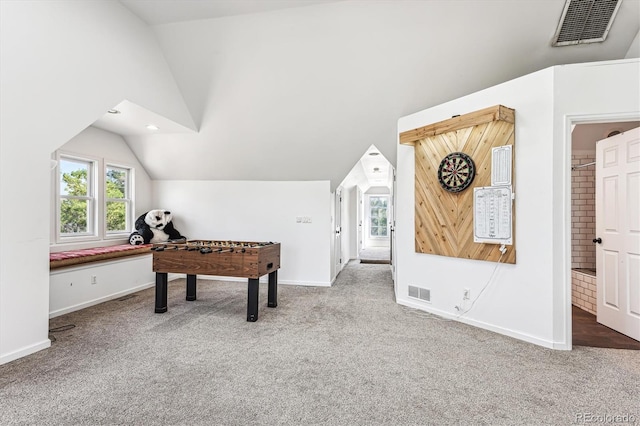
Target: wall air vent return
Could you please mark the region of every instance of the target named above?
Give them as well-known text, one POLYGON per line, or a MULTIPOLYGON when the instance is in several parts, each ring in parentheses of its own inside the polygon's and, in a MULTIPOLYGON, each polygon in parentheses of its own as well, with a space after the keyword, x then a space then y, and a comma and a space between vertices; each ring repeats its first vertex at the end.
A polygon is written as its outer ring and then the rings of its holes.
POLYGON ((609 31, 622 0, 567 0, 557 29, 552 44, 554 46, 562 46, 600 42, 604 41, 609 31))
POLYGON ((409 285, 408 288, 408 296, 414 298, 420 299, 425 301, 430 302, 430 289, 426 289, 409 285))

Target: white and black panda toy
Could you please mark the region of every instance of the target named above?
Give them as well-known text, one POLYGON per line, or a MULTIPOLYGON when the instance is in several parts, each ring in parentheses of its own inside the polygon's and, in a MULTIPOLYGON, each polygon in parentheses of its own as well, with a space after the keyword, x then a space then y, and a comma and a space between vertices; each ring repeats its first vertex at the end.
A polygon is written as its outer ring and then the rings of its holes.
POLYGON ((153 243, 160 243, 170 241, 183 240, 187 239, 178 232, 174 227, 172 221, 172 215, 170 211, 159 209, 155 209, 147 212, 139 216, 135 222, 135 230, 130 234, 129 241, 130 245, 135 245, 153 243))

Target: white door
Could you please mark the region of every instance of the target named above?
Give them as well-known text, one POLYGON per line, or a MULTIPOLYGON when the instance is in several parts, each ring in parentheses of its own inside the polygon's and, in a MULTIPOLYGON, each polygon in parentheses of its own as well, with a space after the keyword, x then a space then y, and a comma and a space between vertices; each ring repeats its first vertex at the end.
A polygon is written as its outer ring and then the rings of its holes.
POLYGON ((392 269, 392 279, 394 283, 394 290, 396 283, 396 269, 395 265, 396 261, 396 250, 395 229, 396 217, 395 204, 396 182, 396 173, 395 169, 392 169, 393 176, 391 192, 390 197, 390 203, 391 209, 389 217, 390 244, 390 261, 392 269))
POLYGON ((342 214, 342 188, 337 188, 335 192, 335 267, 336 275, 341 271, 343 266, 342 259, 342 228, 341 224, 342 214))
POLYGON ((594 241, 596 245, 597 304, 597 322, 640 341, 640 127, 600 141, 596 144, 596 237, 594 241))
POLYGON ((357 221, 358 225, 357 234, 357 256, 359 259, 359 255, 363 247, 363 240, 364 236, 363 231, 363 218, 364 214, 363 211, 363 207, 364 197, 362 192, 359 187, 357 193, 357 221))

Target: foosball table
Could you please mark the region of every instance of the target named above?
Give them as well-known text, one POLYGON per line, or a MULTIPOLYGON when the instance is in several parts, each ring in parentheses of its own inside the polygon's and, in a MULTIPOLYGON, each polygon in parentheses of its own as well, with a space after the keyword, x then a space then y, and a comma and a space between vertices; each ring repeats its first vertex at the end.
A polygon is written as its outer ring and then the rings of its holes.
POLYGON ((196 301, 197 274, 207 275, 248 278, 247 321, 255 322, 258 318, 258 306, 259 280, 261 276, 268 274, 268 297, 267 306, 275 308, 277 304, 277 271, 280 267, 280 244, 271 242, 224 241, 209 240, 191 240, 185 241, 156 244, 151 248, 153 255, 153 270, 156 274, 155 305, 155 313, 162 313, 167 312, 168 273, 177 273, 186 274, 186 301, 196 301))

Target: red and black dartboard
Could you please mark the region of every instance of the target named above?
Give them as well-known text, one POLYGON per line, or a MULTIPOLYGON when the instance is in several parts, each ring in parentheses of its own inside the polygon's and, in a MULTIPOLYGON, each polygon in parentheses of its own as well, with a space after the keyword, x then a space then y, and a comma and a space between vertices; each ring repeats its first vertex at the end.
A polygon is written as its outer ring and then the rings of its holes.
POLYGON ((438 180, 443 189, 450 192, 457 193, 462 191, 469 187, 475 176, 475 165, 470 156, 461 152, 453 152, 444 157, 440 164, 438 171, 438 180))

